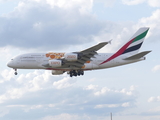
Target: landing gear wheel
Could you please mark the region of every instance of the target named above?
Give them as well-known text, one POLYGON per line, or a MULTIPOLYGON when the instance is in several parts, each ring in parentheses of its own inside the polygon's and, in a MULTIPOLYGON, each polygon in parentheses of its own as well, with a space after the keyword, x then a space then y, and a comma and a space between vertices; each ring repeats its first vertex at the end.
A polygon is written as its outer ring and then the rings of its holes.
POLYGON ((84 75, 84 71, 80 70, 71 70, 70 73, 70 77, 75 76, 77 76, 84 75))
POLYGON ((78 71, 77 75, 80 76, 80 73, 78 71))
POLYGON ((79 71, 79 73, 80 75, 84 75, 84 71, 79 71))
POLYGON ((77 73, 74 69, 73 74, 75 76, 77 76, 77 73))
POLYGON ((71 70, 70 72, 70 77, 74 76, 73 75, 73 72, 71 70))
POLYGON ((84 75, 84 71, 81 71, 81 75, 84 75))
POLYGON ((81 70, 77 71, 77 75, 80 76, 81 75, 81 71, 79 71, 81 70))
POLYGON ((13 74, 17 75, 18 73, 17 74, 17 69, 13 69, 15 70, 15 73, 13 74))
POLYGON ((74 76, 77 76, 77 73, 75 73, 74 76))

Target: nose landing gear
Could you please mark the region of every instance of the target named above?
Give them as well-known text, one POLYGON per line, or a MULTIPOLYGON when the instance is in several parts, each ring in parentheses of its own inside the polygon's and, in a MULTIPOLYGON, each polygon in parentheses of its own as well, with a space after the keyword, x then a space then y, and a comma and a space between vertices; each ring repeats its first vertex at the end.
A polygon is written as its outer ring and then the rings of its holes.
POLYGON ((17 69, 13 69, 15 70, 15 73, 13 74, 17 75, 18 73, 17 74, 17 69))

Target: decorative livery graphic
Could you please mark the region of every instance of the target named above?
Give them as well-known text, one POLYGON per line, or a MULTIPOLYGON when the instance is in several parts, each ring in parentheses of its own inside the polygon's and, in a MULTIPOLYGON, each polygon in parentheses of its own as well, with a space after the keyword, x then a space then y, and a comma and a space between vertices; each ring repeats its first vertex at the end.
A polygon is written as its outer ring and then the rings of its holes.
POLYGON ((66 53, 58 53, 50 52, 46 54, 46 57, 50 57, 50 61, 52 59, 60 59, 65 56, 63 55, 66 53))

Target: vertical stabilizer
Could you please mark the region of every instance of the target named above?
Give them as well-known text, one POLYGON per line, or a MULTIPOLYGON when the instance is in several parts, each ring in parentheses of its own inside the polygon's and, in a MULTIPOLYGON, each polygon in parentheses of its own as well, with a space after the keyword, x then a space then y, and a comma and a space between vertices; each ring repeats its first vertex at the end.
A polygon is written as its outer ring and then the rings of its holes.
POLYGON ((122 54, 130 53, 128 54, 133 55, 137 53, 138 53, 138 52, 140 48, 143 43, 145 37, 149 29, 148 27, 145 27, 141 28, 132 36, 130 40, 127 44, 128 44, 125 50, 122 54))
POLYGON ((128 56, 132 56, 138 53, 139 50, 144 40, 145 36, 146 36, 149 29, 148 27, 143 27, 139 29, 131 38, 127 43, 123 46, 114 54, 109 58, 101 63, 100 64, 100 65, 105 63, 121 55, 125 54, 125 55, 127 54, 128 56))

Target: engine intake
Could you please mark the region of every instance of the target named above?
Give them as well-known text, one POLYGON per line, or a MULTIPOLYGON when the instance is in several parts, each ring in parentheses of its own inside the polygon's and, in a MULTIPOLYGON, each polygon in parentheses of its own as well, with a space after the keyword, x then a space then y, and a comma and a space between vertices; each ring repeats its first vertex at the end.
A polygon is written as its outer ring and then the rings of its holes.
POLYGON ((74 53, 66 53, 64 56, 65 60, 70 61, 77 61, 78 59, 78 54, 74 53))
POLYGON ((61 67, 62 65, 62 61, 60 60, 55 60, 57 59, 53 60, 49 60, 49 65, 53 67, 61 67))

